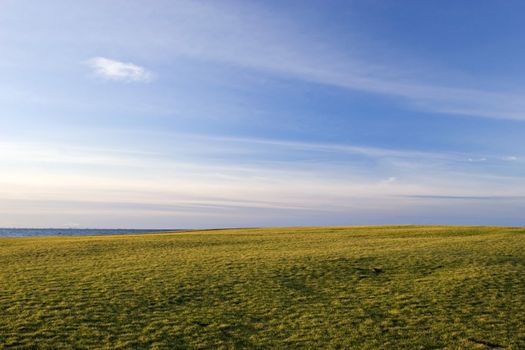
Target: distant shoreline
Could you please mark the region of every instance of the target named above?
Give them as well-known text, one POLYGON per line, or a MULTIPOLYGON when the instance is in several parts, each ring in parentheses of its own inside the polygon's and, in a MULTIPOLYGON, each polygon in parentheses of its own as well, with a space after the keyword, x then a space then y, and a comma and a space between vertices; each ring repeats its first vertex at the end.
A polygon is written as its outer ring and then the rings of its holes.
POLYGON ((240 230, 267 229, 288 229, 315 228, 319 229, 338 228, 405 228, 411 227, 414 228, 418 227, 425 228, 435 227, 478 228, 522 228, 522 226, 492 225, 452 225, 430 224, 425 225, 417 224, 402 224, 388 225, 337 225, 333 226, 329 225, 325 226, 286 226, 264 227, 235 227, 213 228, 196 228, 190 229, 186 228, 178 229, 114 229, 78 228, 0 228, 0 238, 46 237, 88 236, 130 235, 139 234, 153 234, 175 232, 200 232, 217 231, 240 230))
POLYGON ((0 237, 12 238, 21 237, 37 237, 60 236, 73 236, 110 235, 133 234, 145 234, 150 233, 171 232, 182 231, 185 229, 91 229, 81 228, 83 229, 71 228, 0 228, 0 237))

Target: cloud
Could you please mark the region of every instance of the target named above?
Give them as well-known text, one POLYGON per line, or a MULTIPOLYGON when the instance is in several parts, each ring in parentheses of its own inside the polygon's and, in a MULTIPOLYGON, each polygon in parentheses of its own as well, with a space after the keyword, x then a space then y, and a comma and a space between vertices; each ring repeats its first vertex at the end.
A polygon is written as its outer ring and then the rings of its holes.
POLYGON ((151 40, 157 47, 148 47, 148 51, 169 52, 177 56, 190 57, 198 60, 225 64, 318 84, 328 85, 355 91, 360 91, 397 98, 413 109, 429 112, 456 115, 525 121, 525 102, 521 91, 495 91, 492 84, 478 80, 475 88, 470 88, 461 77, 454 77, 453 70, 439 69, 416 58, 396 59, 393 49, 385 43, 381 49, 381 56, 393 59, 377 59, 377 54, 367 49, 367 37, 356 32, 352 39, 352 45, 358 49, 353 51, 341 50, 339 41, 326 38, 325 33, 311 33, 307 24, 286 13, 279 13, 263 6, 235 2, 235 8, 225 2, 195 3, 179 0, 175 10, 161 10, 170 12, 169 23, 160 22, 146 36, 155 35, 157 40, 151 40))
MULTIPOLYGON (((463 156, 459 154, 450 154, 431 152, 413 150, 373 147, 352 144, 336 143, 303 142, 278 139, 260 138, 232 137, 208 136, 205 137, 207 142, 243 144, 243 148, 246 149, 247 145, 264 145, 267 149, 271 147, 287 149, 296 152, 301 151, 316 152, 335 153, 359 155, 372 158, 402 158, 460 160, 463 156)), ((192 135, 195 138, 203 138, 202 136, 192 135)))
POLYGON ((383 184, 391 184, 397 181, 397 178, 395 177, 388 177, 388 178, 380 182, 383 184))
POLYGON ((151 72, 150 72, 143 67, 137 65, 129 62, 122 62, 102 57, 94 57, 87 61, 87 63, 92 69, 95 74, 106 79, 118 81, 137 82, 147 82, 151 80, 152 76, 151 72))
POLYGON ((525 200, 525 196, 506 195, 502 196, 490 195, 492 196, 477 196, 473 195, 469 196, 463 195, 403 195, 398 197, 406 198, 421 199, 432 199, 455 200, 486 200, 490 201, 497 200, 518 200, 522 201, 525 200))
MULTIPOLYGON (((72 46, 79 45, 79 38, 83 38, 82 45, 95 45, 96 49, 108 52, 125 52, 134 57, 147 57, 149 61, 173 62, 180 59, 180 64, 193 60, 199 64, 203 62, 265 73, 311 83, 333 86, 352 91, 362 91, 398 100, 409 108, 420 111, 444 114, 525 121, 525 100, 523 91, 515 88, 519 82, 492 81, 482 75, 470 76, 465 72, 457 74, 458 67, 435 65, 434 61, 411 56, 409 51, 404 53, 386 41, 375 41, 358 25, 348 21, 348 36, 334 35, 292 13, 271 7, 264 2, 167 0, 159 0, 145 6, 139 0, 131 0, 126 7, 118 1, 112 2, 92 0, 79 7, 77 15, 54 19, 57 25, 49 26, 47 19, 50 14, 68 11, 60 1, 52 7, 47 4, 37 6, 29 2, 17 1, 19 16, 26 16, 25 11, 30 7, 35 15, 32 19, 37 22, 31 29, 21 26, 6 35, 15 37, 23 35, 34 39, 33 48, 48 47, 51 43, 45 42, 46 38, 63 41, 72 46), (85 17, 100 25, 93 27, 85 24, 85 17), (48 30, 35 32, 34 27, 48 30), (68 27, 66 32, 57 29, 68 27)), ((151 81, 151 73, 136 64, 117 61, 102 57, 96 57, 87 61, 96 74, 107 79, 129 81, 151 81)))
POLYGON ((496 219, 522 223, 525 197, 523 176, 501 178, 506 175, 505 166, 479 171, 465 166, 463 154, 437 154, 336 144, 290 142, 263 139, 184 137, 155 134, 160 148, 143 152, 135 149, 138 145, 131 144, 123 150, 99 145, 95 148, 44 142, 36 143, 0 142, 0 226, 35 225, 57 225, 65 220, 85 226, 109 226, 124 222, 136 227, 255 226, 263 225, 316 224, 387 222, 441 219, 445 222, 470 219, 474 223, 494 223, 496 219), (162 154, 166 147, 174 151, 175 155, 162 154), (243 150, 243 161, 239 160, 238 148, 243 150), (334 163, 331 159, 335 155, 343 161, 334 163), (373 170, 362 164, 366 156, 366 165, 373 164, 373 170), (190 159, 181 156, 191 151, 190 159), (163 137, 169 138, 173 143, 167 143, 163 137), (214 151, 222 154, 219 160, 214 151), (241 143, 243 147, 230 147, 241 143), (331 157, 322 156, 330 152, 331 157))

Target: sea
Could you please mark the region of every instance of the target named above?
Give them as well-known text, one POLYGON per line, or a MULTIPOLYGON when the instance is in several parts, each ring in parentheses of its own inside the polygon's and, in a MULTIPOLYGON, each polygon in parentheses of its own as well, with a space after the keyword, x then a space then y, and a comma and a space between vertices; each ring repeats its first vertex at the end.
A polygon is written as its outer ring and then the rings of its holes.
POLYGON ((91 229, 69 228, 63 228, 59 229, 55 228, 0 228, 0 237, 20 237, 43 236, 79 236, 102 235, 131 234, 141 234, 165 232, 182 231, 179 229, 161 229, 163 230, 155 229, 91 229))

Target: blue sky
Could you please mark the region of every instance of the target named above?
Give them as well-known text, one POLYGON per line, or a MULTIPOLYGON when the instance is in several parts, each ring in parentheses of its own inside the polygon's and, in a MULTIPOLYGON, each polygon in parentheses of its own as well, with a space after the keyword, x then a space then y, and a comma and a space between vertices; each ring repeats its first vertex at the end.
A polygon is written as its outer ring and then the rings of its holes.
POLYGON ((0 227, 109 227, 152 228, 423 223, 525 225, 525 50, 522 1, 178 1, 54 1, 2 0, 0 8, 0 227))

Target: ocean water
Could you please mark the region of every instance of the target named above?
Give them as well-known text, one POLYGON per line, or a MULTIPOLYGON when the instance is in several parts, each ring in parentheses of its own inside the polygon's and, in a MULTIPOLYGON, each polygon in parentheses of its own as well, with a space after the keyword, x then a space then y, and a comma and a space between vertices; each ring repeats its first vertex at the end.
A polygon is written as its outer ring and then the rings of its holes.
POLYGON ((130 234, 151 233, 155 232, 180 231, 176 229, 167 229, 163 230, 153 229, 80 229, 68 228, 64 229, 48 228, 41 229, 31 228, 0 228, 0 237, 19 237, 42 236, 77 236, 100 235, 125 234, 130 234))

